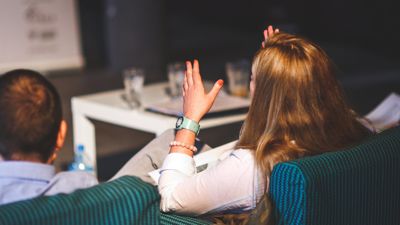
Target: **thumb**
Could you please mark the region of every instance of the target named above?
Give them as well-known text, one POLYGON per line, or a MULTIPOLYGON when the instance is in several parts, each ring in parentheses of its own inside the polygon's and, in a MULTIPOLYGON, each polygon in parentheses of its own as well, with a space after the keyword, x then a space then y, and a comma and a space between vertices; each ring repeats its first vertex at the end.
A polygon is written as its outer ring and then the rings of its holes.
POLYGON ((210 92, 208 94, 209 97, 211 97, 213 101, 214 101, 222 87, 223 87, 224 81, 221 79, 219 79, 214 85, 210 92))

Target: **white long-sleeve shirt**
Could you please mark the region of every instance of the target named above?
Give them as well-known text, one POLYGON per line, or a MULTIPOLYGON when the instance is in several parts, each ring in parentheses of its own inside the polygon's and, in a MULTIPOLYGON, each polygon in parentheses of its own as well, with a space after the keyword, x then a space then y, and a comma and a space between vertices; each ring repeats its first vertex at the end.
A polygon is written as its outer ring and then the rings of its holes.
POLYGON ((254 152, 246 149, 239 149, 228 152, 218 164, 199 173, 195 172, 196 168, 193 158, 187 155, 180 153, 170 153, 166 158, 161 169, 161 174, 158 187, 161 197, 161 210, 165 212, 174 212, 187 215, 199 215, 218 212, 230 212, 230 213, 247 211, 253 209, 264 193, 265 182, 264 178, 255 164, 254 152))

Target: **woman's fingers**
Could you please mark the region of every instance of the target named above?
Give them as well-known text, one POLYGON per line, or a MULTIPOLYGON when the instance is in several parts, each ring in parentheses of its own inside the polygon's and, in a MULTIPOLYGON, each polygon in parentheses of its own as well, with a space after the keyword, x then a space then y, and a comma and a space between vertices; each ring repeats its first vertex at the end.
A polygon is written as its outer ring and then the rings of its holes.
POLYGON ((268 26, 268 37, 272 37, 274 33, 273 27, 271 26, 272 25, 268 26))
MULTIPOLYGON (((273 27, 270 25, 263 31, 264 38, 264 42, 266 42, 274 33, 273 27)), ((265 43, 263 43, 263 48, 265 45, 265 43)))
POLYGON ((188 86, 192 86, 193 84, 193 74, 192 65, 190 61, 186 61, 186 74, 185 78, 186 76, 188 86))
POLYGON ((209 98, 211 98, 211 100, 213 103, 216 98, 224 83, 225 82, 221 79, 219 79, 214 85, 213 87, 208 94, 209 98))
POLYGON ((192 119, 196 121, 200 121, 203 116, 208 112, 223 85, 223 80, 218 80, 215 84, 211 91, 208 93, 205 92, 200 73, 199 64, 198 60, 194 60, 193 64, 187 60, 186 65, 187 69, 186 69, 183 87, 183 112, 185 116, 192 119))
POLYGON ((264 41, 268 39, 268 30, 266 30, 268 29, 264 30, 263 35, 264 33, 264 41))
POLYGON ((264 38, 264 40, 261 45, 262 45, 263 48, 265 48, 266 42, 267 42, 269 38, 271 38, 274 34, 279 33, 279 29, 274 29, 273 26, 269 25, 263 32, 264 38))
POLYGON ((185 70, 184 82, 183 83, 183 87, 182 87, 184 91, 187 91, 188 87, 187 73, 185 70))
POLYGON ((202 84, 202 81, 200 73, 199 64, 198 60, 195 59, 193 65, 193 82, 198 84, 202 84))

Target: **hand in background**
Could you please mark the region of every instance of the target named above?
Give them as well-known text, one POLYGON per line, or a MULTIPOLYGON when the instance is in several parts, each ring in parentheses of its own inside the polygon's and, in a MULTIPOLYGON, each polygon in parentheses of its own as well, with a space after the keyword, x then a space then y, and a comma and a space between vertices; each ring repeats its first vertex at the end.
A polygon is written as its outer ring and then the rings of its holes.
POLYGON ((197 122, 199 122, 204 115, 209 111, 213 104, 219 92, 223 85, 223 80, 218 80, 214 85, 210 92, 206 94, 200 73, 198 60, 194 60, 193 64, 189 61, 186 62, 186 68, 185 77, 183 85, 183 112, 186 117, 197 122))
POLYGON ((262 45, 263 49, 265 47, 265 43, 267 42, 269 38, 271 38, 274 34, 279 33, 279 29, 275 29, 275 31, 271 25, 269 25, 268 28, 263 31, 264 37, 264 42, 263 40, 262 45))

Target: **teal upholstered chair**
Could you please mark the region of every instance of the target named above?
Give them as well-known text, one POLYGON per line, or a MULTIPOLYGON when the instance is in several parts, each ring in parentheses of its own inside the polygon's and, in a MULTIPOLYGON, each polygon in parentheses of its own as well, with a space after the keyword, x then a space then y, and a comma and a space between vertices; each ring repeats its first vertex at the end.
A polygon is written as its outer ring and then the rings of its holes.
MULTIPOLYGON (((400 126, 375 136, 355 147, 347 150, 315 156, 279 164, 274 168, 271 178, 270 189, 271 197, 275 206, 275 214, 278 224, 304 225, 357 224, 367 225, 371 224, 394 225, 400 224, 400 126)), ((63 194, 50 197, 43 197, 11 204, 0 207, 0 225, 17 224, 66 224, 76 225, 85 224, 101 225, 140 224, 209 224, 208 221, 188 217, 159 213, 159 196, 156 188, 141 181, 134 177, 123 177, 112 182, 102 184, 92 188, 77 191, 68 195, 63 194)))
POLYGON ((5 205, 0 207, 0 225, 26 225, 30 224, 35 225, 126 225, 147 224, 151 225, 166 224, 175 225, 185 224, 189 225, 194 224, 209 224, 209 222, 194 218, 160 213, 159 208, 159 197, 157 189, 135 177, 125 176, 111 182, 102 184, 91 188, 76 191, 71 194, 61 194, 54 196, 37 198, 5 205))
POLYGON ((305 225, 400 225, 400 126, 372 137, 355 147, 342 151, 334 152, 278 164, 272 172, 270 187, 271 197, 275 205, 277 224, 305 225))

